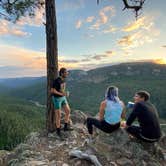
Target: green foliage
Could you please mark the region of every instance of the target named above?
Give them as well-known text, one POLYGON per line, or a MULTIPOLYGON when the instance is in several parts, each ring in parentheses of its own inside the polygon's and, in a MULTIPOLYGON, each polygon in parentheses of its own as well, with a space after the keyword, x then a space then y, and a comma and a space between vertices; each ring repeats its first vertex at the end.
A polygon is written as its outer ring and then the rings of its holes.
POLYGON ((37 131, 42 129, 43 127, 44 129, 45 121, 45 110, 37 107, 28 102, 23 100, 17 99, 7 96, 1 96, 0 99, 0 134, 0 149, 5 149, 9 150, 16 146, 18 144, 23 141, 27 134, 33 131, 37 131))
POLYGON ((1 0, 0 3, 0 9, 6 13, 4 13, 2 15, 1 11, 0 13, 1 18, 3 16, 4 18, 14 22, 18 20, 21 16, 23 16, 27 14, 30 16, 34 16, 35 12, 36 7, 37 8, 40 8, 44 6, 44 0, 17 0, 13 1, 5 0, 1 0))

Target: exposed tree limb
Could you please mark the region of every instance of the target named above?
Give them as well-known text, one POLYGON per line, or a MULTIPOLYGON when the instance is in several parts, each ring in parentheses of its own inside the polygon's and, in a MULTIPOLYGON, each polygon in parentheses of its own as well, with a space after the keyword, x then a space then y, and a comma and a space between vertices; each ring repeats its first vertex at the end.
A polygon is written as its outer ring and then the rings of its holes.
MULTIPOLYGON (((136 18, 137 18, 139 14, 138 15, 138 11, 142 9, 143 5, 146 0, 130 0, 130 2, 133 2, 133 5, 131 5, 129 4, 129 0, 122 0, 124 4, 124 6, 123 10, 128 9, 133 9, 134 10, 136 14, 136 18)), ((97 4, 99 4, 99 0, 97 0, 97 4)))

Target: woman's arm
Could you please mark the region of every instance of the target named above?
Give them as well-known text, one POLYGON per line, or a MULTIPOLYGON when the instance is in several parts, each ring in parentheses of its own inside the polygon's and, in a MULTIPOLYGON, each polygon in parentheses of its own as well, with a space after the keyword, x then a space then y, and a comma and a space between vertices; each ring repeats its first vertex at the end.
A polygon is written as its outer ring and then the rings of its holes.
POLYGON ((126 108, 123 102, 121 100, 121 102, 123 109, 121 116, 122 119, 125 119, 126 117, 126 108))
POLYGON ((106 101, 102 101, 100 105, 99 112, 99 120, 103 120, 104 118, 105 109, 106 105, 106 101))

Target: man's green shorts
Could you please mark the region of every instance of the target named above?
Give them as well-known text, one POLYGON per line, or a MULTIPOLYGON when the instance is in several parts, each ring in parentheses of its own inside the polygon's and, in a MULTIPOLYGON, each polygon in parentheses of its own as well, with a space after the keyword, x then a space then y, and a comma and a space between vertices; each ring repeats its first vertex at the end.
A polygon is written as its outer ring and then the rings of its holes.
POLYGON ((67 100, 65 96, 61 97, 55 97, 53 96, 52 98, 54 106, 54 109, 61 109, 63 105, 64 105, 68 104, 67 100))

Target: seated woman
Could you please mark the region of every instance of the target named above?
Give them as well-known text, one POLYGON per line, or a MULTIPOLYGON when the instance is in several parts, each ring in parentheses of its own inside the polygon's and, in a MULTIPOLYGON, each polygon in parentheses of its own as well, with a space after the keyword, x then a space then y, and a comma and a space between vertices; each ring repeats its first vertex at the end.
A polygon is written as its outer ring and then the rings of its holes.
POLYGON ((125 107, 122 101, 119 99, 118 94, 118 88, 114 86, 109 86, 106 91, 105 100, 101 102, 99 112, 99 120, 97 119, 88 117, 87 120, 87 126, 89 134, 93 135, 93 126, 94 126, 101 130, 105 132, 110 133, 119 128, 120 126, 120 124, 121 118, 125 118, 125 113, 124 109, 125 107))

